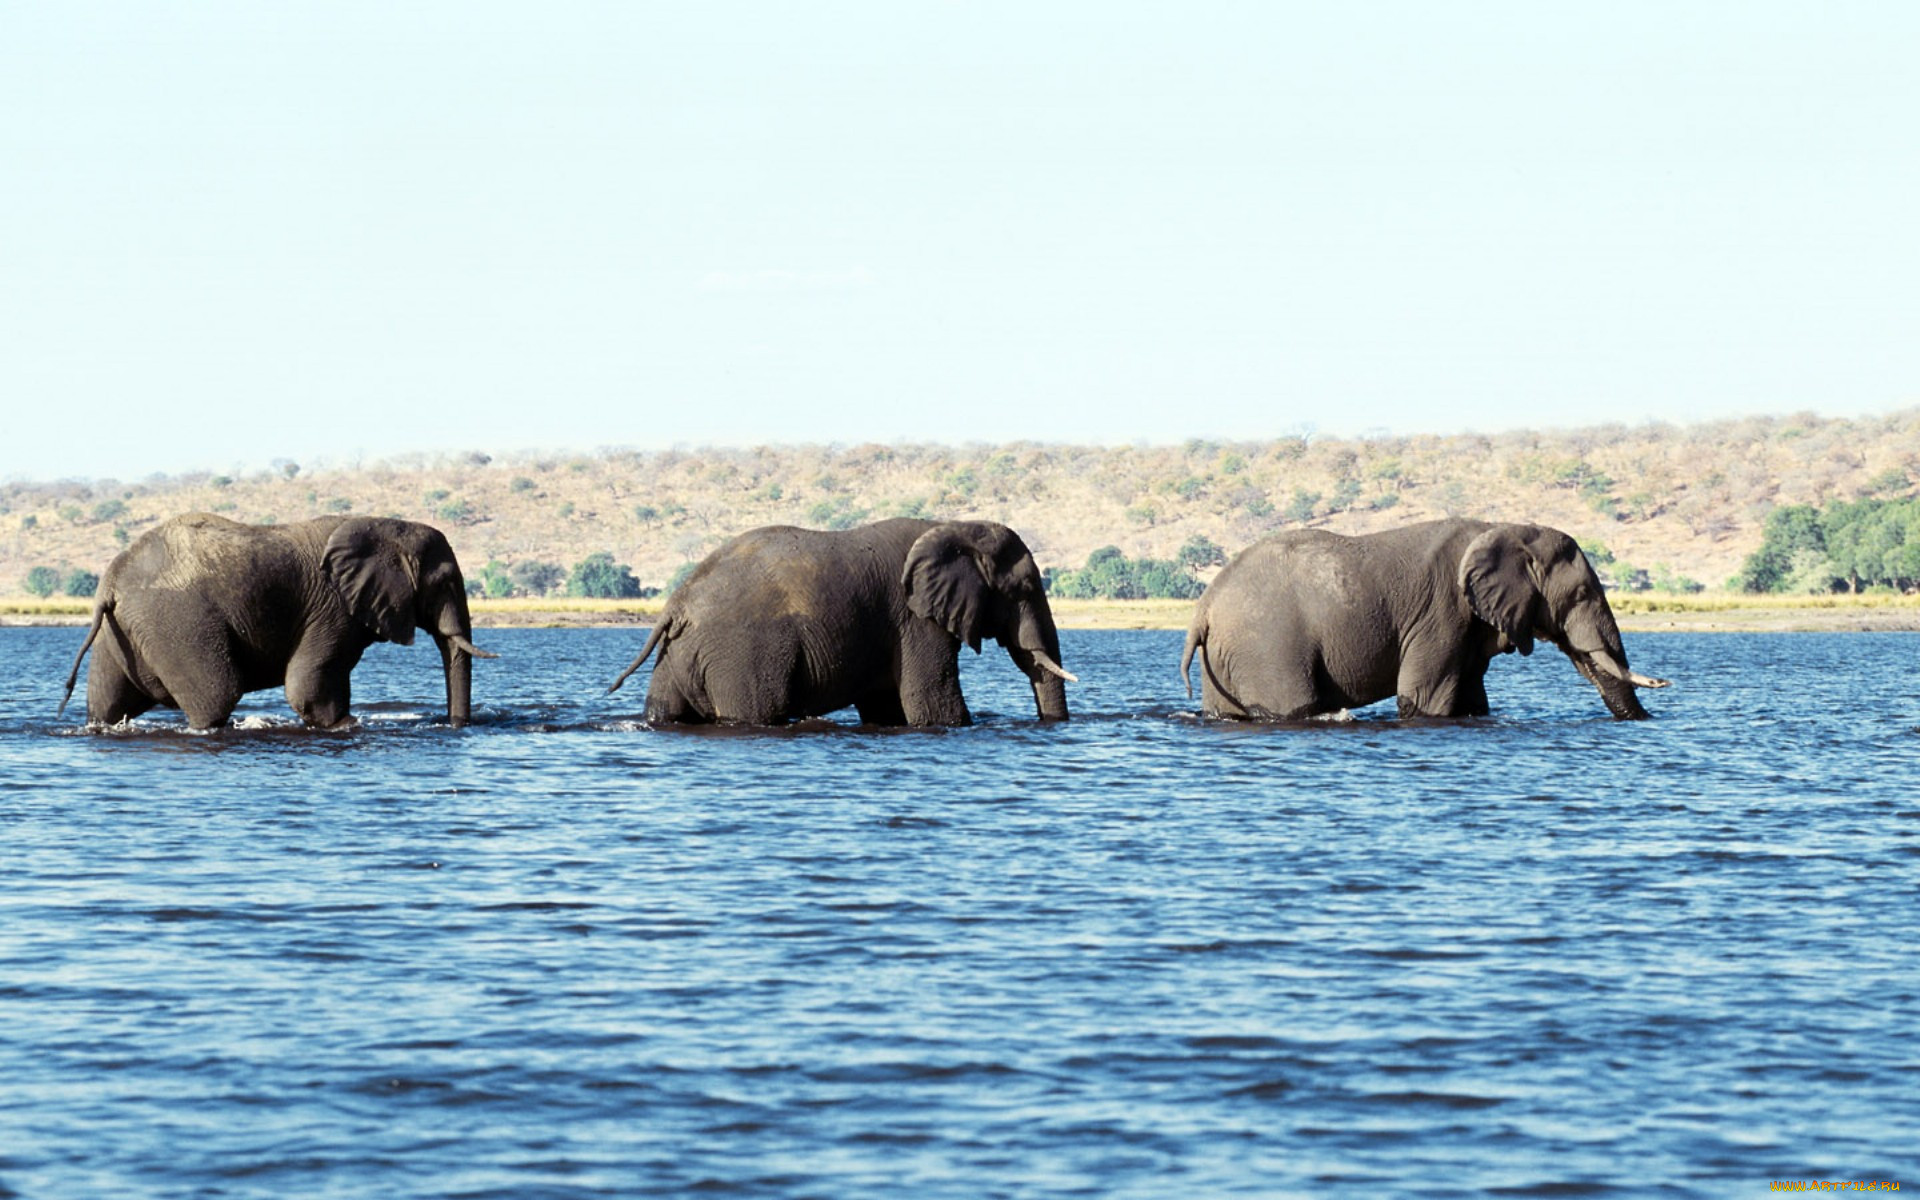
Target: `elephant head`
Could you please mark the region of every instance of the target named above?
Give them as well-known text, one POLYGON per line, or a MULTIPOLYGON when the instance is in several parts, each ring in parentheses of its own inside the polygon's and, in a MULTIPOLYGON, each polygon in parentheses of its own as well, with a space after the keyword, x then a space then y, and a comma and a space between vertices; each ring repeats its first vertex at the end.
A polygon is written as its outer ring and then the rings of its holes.
POLYGON ((911 545, 901 579, 911 613, 936 623, 978 653, 983 637, 998 641, 1030 681, 1041 720, 1067 720, 1064 682, 1078 680, 1061 667, 1058 636, 1037 565, 1021 539, 1007 527, 987 522, 946 522, 927 531, 911 545))
POLYGON ((423 524, 392 519, 353 518, 342 522, 330 536, 323 551, 323 571, 355 620, 379 640, 410 646, 415 627, 428 630, 440 652, 446 681, 449 723, 457 727, 468 723, 471 705, 471 658, 495 656, 474 646, 464 578, 448 541, 438 530, 423 524))
POLYGON ((1458 582, 1474 614, 1500 632, 1522 655, 1531 653, 1536 636, 1553 642, 1597 689, 1615 718, 1640 720, 1649 716, 1636 697, 1635 688, 1663 688, 1669 683, 1630 670, 1619 631, 1597 575, 1573 539, 1559 530, 1529 524, 1495 526, 1471 540, 1459 563, 1458 582))

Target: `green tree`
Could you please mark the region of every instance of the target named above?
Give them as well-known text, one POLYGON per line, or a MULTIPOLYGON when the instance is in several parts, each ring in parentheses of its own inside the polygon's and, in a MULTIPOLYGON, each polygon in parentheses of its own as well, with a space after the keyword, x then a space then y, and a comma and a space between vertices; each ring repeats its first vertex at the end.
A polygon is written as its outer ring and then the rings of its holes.
POLYGON ((1081 573, 1086 582, 1087 596, 1118 599, 1140 598, 1135 587, 1132 565, 1118 546, 1109 545, 1095 550, 1089 556, 1081 573))
POLYGON ((1920 582, 1920 572, 1913 567, 1920 554, 1914 551, 1920 540, 1920 501, 1906 500, 1868 500, 1831 506, 1821 514, 1826 537, 1827 560, 1831 573, 1857 592, 1868 586, 1908 589, 1920 582))
POLYGON ((513 595, 515 588, 506 564, 498 560, 489 560, 468 583, 469 593, 492 599, 504 599, 513 595))
POLYGON ((1137 592, 1141 597, 1154 598, 1193 599, 1202 592, 1201 584, 1179 563, 1172 560, 1143 559, 1135 564, 1134 582, 1137 592))
POLYGON ((816 503, 808 509, 807 520, 809 524, 831 530, 846 530, 858 525, 869 515, 868 510, 857 507, 849 497, 835 496, 830 499, 816 503))
POLYGON ((1344 512, 1352 509, 1359 499, 1364 489, 1363 483, 1356 477, 1348 477, 1339 481, 1328 506, 1330 512, 1344 512))
POLYGON ((1187 540, 1180 548, 1176 555, 1177 561, 1188 570, 1199 570, 1226 563, 1225 549, 1204 535, 1197 534, 1187 540))
POLYGON ((970 500, 979 489, 980 483, 976 473, 970 465, 949 473, 940 480, 945 487, 965 500, 970 500))
POLYGON ((930 508, 925 498, 916 497, 893 501, 891 504, 883 505, 880 511, 886 516, 922 519, 931 519, 934 515, 934 510, 930 508))
POLYGON ((1283 511, 1283 516, 1289 521, 1304 522, 1312 518, 1316 506, 1321 498, 1320 493, 1306 491, 1302 489, 1296 489, 1283 511))
POLYGON ((567 573, 556 564, 535 560, 525 560, 513 563, 509 570, 509 577, 516 588, 527 595, 543 596, 548 594, 567 580, 567 573))
POLYGON ((77 568, 68 573, 63 583, 63 590, 66 596, 91 598, 96 594, 100 580, 96 573, 77 568))
POLYGON ((1051 593, 1065 598, 1092 599, 1195 598, 1204 588, 1180 560, 1129 559, 1116 546, 1104 546, 1091 553, 1081 570, 1055 570, 1044 578, 1051 593))
POLYGON ((637 598, 642 588, 628 565, 615 562, 611 553, 601 552, 589 556, 575 565, 567 580, 567 594, 571 596, 597 598, 637 598))
POLYGON ((43 599, 51 596, 61 583, 61 576, 55 568, 43 565, 34 567, 25 575, 24 584, 28 592, 43 599))
POLYGON ((1824 557, 1826 553, 1825 529, 1819 511, 1808 504, 1777 507, 1769 514, 1763 527, 1763 544, 1747 560, 1736 579, 1740 589, 1752 593, 1785 592, 1795 573, 1794 555, 1812 553, 1824 557))

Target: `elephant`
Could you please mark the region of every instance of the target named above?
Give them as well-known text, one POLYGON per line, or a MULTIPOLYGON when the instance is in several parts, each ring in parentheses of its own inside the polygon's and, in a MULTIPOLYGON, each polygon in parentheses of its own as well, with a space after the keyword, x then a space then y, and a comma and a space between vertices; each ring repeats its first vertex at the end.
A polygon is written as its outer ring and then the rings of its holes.
POLYGON ((609 688, 613 692, 658 649, 644 709, 649 723, 776 725, 853 706, 866 725, 957 726, 972 723, 959 683, 957 655, 963 641, 978 654, 982 638, 996 639, 1030 681, 1041 721, 1068 719, 1064 682, 1078 680, 1061 666, 1058 636, 1039 572, 1027 547, 1011 529, 989 522, 897 518, 839 532, 772 526, 747 531, 713 550, 672 595, 639 655, 609 688))
POLYGON ((247 525, 204 512, 173 517, 144 533, 110 563, 99 585, 89 630, 68 678, 60 709, 70 700, 81 662, 93 650, 87 681, 88 722, 113 725, 158 706, 180 709, 196 730, 224 727, 242 694, 284 684, 288 702, 308 726, 333 729, 349 719, 350 673, 368 646, 379 640, 411 645, 416 625, 430 632, 442 656, 450 726, 466 725, 471 711, 471 659, 496 657, 474 646, 464 579, 451 547, 439 529, 398 519, 329 516, 285 525, 247 525))
POLYGON ((1227 564, 1200 599, 1186 636, 1180 671, 1192 696, 1191 663, 1199 652, 1205 715, 1246 720, 1295 720, 1334 713, 1395 696, 1400 717, 1471 717, 1489 714, 1484 675, 1493 654, 1531 653, 1536 637, 1554 643, 1597 689, 1614 718, 1646 719, 1635 689, 1668 687, 1668 682, 1632 672, 1600 580, 1575 541, 1564 532, 1543 526, 1446 518, 1355 537, 1314 530, 1282 532, 1251 545, 1227 564))

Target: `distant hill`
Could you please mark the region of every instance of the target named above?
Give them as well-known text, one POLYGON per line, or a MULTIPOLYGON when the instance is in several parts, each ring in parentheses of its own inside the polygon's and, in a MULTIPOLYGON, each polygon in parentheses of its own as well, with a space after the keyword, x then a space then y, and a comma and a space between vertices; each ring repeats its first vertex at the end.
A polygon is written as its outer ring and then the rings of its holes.
POLYGON ((650 587, 663 587, 679 568, 743 529, 777 522, 827 528, 898 515, 968 515, 1001 521, 1019 530, 1043 566, 1080 567, 1093 550, 1112 544, 1129 556, 1171 557, 1186 540, 1201 534, 1233 552, 1271 531, 1304 525, 1360 533, 1444 515, 1549 523, 1613 557, 1604 569, 1618 585, 1722 588, 1760 542, 1762 522, 1775 505, 1914 495, 1920 488, 1920 408, 1875 418, 1761 417, 1681 426, 1661 424, 1452 436, 1309 438, 1110 447, 1046 444, 796 446, 495 457, 479 451, 307 470, 294 463, 241 478, 201 473, 128 481, 15 481, 0 486, 0 594, 20 594, 33 567, 99 572, 125 542, 170 514, 204 509, 251 522, 285 522, 333 512, 404 517, 433 523, 446 531, 471 579, 487 563, 546 562, 564 569, 592 554, 608 551, 650 587))

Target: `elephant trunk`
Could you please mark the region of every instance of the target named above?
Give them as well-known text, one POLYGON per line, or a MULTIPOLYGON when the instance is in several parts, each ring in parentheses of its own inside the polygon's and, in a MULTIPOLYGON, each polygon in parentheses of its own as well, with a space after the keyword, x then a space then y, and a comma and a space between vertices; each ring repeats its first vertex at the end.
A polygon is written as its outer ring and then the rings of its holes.
POLYGON ((449 725, 456 728, 462 727, 469 722, 471 710, 472 655, 449 639, 436 639, 441 649, 445 669, 449 725))
POLYGON ((1638 700, 1636 688, 1666 688, 1670 681, 1645 676, 1630 670, 1617 624, 1608 608, 1602 606, 1596 611, 1581 612, 1571 619, 1560 646, 1581 672, 1598 690, 1612 715, 1618 719, 1646 719, 1650 716, 1638 700))
POLYGON ((442 606, 431 632, 442 658, 446 684, 449 724, 457 728, 468 724, 471 714, 472 661, 476 657, 496 656, 475 646, 471 640, 470 618, 463 593, 449 598, 442 606))
POLYGON ((1039 719, 1043 721, 1063 721, 1069 718, 1064 683, 1078 679, 1061 666, 1058 634, 1043 598, 1037 606, 1023 605, 1014 635, 1005 646, 1014 663, 1030 679, 1039 719))
POLYGON ((1596 688, 1613 716, 1621 720, 1647 720, 1650 715, 1640 703, 1633 684, 1602 669, 1599 657, 1570 655, 1581 672, 1596 688))

